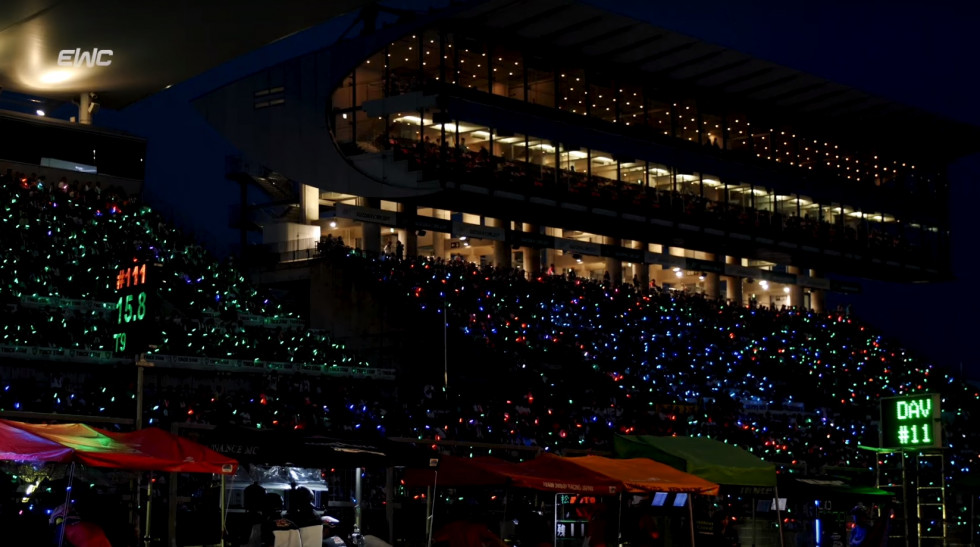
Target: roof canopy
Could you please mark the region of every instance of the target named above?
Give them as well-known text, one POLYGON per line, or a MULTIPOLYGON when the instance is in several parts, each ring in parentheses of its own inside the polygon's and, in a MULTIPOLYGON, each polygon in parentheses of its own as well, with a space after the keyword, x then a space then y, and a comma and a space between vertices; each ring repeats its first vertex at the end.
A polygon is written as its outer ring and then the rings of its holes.
POLYGON ((513 463, 491 457, 465 458, 446 456, 440 458, 437 477, 431 470, 409 469, 404 479, 408 485, 418 486, 434 483, 445 486, 510 486, 542 491, 606 495, 622 492, 679 492, 717 494, 718 485, 645 458, 618 460, 596 456, 568 458, 545 454, 535 459, 520 463, 513 463))
POLYGON ((237 462, 190 440, 176 436, 156 428, 149 428, 127 433, 110 432, 80 424, 32 424, 8 420, 0 420, 0 460, 39 462, 80 463, 97 467, 174 472, 191 472, 221 474, 233 474, 238 466, 237 462))
POLYGON ((656 26, 657 9, 643 7, 632 11, 649 20, 638 20, 616 12, 630 12, 630 7, 590 0, 571 2, 563 0, 540 0, 530 3, 507 0, 484 0, 457 15, 459 28, 480 26, 497 36, 514 35, 534 42, 534 47, 548 47, 579 63, 591 63, 609 70, 633 73, 660 87, 728 104, 728 108, 752 114, 768 114, 783 122, 799 123, 822 136, 835 135, 859 143, 870 138, 901 150, 921 152, 923 148, 943 156, 955 157, 976 151, 977 128, 913 107, 696 38, 656 26))
POLYGON ((279 0, 273 6, 266 2, 252 0, 189 2, 173 2, 165 0, 141 0, 137 2, 120 2, 113 0, 5 0, 0 8, 0 86, 6 89, 53 98, 66 99, 87 92, 98 92, 106 105, 118 107, 183 81, 241 55, 349 11, 372 4, 366 0, 332 0, 328 2, 311 2, 303 0, 279 0))
POLYGON ((614 438, 614 453, 620 457, 647 457, 675 468, 722 485, 764 487, 772 487, 776 485, 775 465, 764 461, 742 449, 719 441, 703 437, 667 437, 644 435, 627 436, 617 435, 614 438))
POLYGON ((694 475, 679 470, 647 458, 612 459, 598 456, 572 457, 568 461, 585 468, 621 480, 629 492, 683 492, 705 494, 718 494, 719 485, 694 475))
POLYGON ((851 484, 841 478, 829 476, 815 477, 794 477, 783 475, 780 479, 780 495, 784 497, 798 495, 822 500, 835 499, 851 500, 863 498, 889 498, 896 497, 896 493, 870 486, 860 486, 851 484))

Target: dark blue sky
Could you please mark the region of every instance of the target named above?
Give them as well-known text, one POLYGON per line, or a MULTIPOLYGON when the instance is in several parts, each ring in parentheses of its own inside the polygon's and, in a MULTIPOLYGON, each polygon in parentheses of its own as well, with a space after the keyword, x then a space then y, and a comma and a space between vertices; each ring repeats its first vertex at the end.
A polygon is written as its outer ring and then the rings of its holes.
MULTIPOLYGON (((616 3, 618 11, 665 27, 963 122, 980 125, 980 106, 977 101, 978 77, 976 61, 980 48, 977 41, 980 2, 837 1, 771 2, 660 2, 652 11, 649 2, 630 0, 616 3)), ((919 285, 862 282, 864 294, 849 298, 858 314, 907 346, 955 368, 962 365, 967 376, 980 377, 975 339, 980 332, 980 320, 969 304, 972 299, 972 278, 980 266, 975 239, 980 234, 975 217, 979 195, 980 155, 975 154, 953 163, 948 171, 952 185, 952 222, 955 282, 919 285)))
MULTIPOLYGON (((980 126, 980 110, 976 103, 977 84, 976 57, 980 48, 975 41, 980 14, 979 2, 871 2, 815 1, 773 3, 698 1, 652 3, 646 0, 592 1, 596 5, 667 28, 952 118, 980 126)), ((238 199, 236 186, 224 180, 224 157, 235 150, 201 120, 189 105, 191 99, 256 69, 330 44, 339 30, 348 28, 349 15, 286 39, 160 93, 122 111, 99 113, 96 122, 125 129, 149 139, 147 183, 147 199, 184 225, 193 226, 205 242, 223 247, 237 241, 237 235, 227 228, 228 207, 238 199)), ((971 276, 980 266, 973 240, 980 232, 972 218, 979 195, 976 184, 980 170, 980 155, 974 155, 952 164, 954 256, 955 282, 924 285, 898 285, 864 282, 864 294, 849 297, 859 315, 910 347, 952 367, 963 366, 970 375, 980 377, 980 359, 975 358, 973 339, 980 331, 980 319, 969 309, 971 276)), ((421 0, 409 4, 427 4, 421 0)))

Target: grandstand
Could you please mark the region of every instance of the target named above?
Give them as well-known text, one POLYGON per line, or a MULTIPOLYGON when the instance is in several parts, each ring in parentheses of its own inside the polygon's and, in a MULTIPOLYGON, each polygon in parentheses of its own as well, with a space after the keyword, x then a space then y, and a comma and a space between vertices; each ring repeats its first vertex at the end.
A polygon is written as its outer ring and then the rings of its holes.
MULTIPOLYGON (((6 135, 42 135, 0 152, 1 225, 0 412, 9 416, 50 413, 123 421, 135 412, 148 425, 197 424, 352 434, 367 431, 468 454, 490 449, 509 454, 611 452, 614 434, 706 436, 742 447, 790 475, 821 475, 837 468, 876 473, 883 457, 858 447, 879 445, 878 408, 883 397, 923 393, 942 395, 945 497, 968 507, 975 494, 964 486, 978 457, 979 440, 970 423, 980 398, 975 387, 929 363, 843 309, 828 309, 826 293, 860 290, 839 275, 879 280, 938 281, 951 277, 947 164, 967 150, 977 130, 583 3, 489 1, 459 3, 381 24, 367 7, 336 43, 213 90, 194 103, 203 116, 243 152, 229 163, 228 179, 269 196, 268 204, 243 203, 232 220, 240 230, 260 230, 264 241, 224 260, 140 197, 144 141, 114 132, 3 114, 0 128, 6 135), (157 265, 159 308, 148 323, 154 337, 141 357, 155 365, 135 378, 132 354, 114 344, 116 272, 135 261, 157 265), (91 142, 99 149, 98 173, 83 171, 91 142), (54 151, 52 141, 78 144, 54 151)), ((920 541, 939 528, 944 541, 977 537, 973 515, 959 512, 915 535, 920 541)), ((281 22, 269 32, 296 30, 296 22, 281 22)), ((126 104, 132 89, 105 98, 126 104)))

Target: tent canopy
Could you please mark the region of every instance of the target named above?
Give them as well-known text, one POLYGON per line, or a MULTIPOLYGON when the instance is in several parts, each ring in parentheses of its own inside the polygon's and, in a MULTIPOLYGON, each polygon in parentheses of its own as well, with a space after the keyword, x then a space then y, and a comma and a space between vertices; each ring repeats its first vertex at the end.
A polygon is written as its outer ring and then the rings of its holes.
POLYGON ((571 459, 544 453, 537 458, 517 464, 514 471, 508 473, 513 485, 518 487, 544 491, 600 495, 610 495, 626 490, 625 485, 618 479, 575 464, 571 459))
POLYGON ((510 480, 508 475, 499 467, 503 465, 517 465, 495 458, 486 456, 482 457, 466 458, 450 455, 440 455, 437 469, 406 468, 404 478, 406 486, 426 486, 434 483, 438 486, 456 487, 463 486, 506 486, 510 480))
POLYGON ((780 477, 779 483, 781 496, 806 496, 816 499, 832 499, 889 498, 895 497, 897 493, 869 486, 853 485, 841 478, 830 476, 806 477, 793 477, 784 475, 780 477))
POLYGON ((438 477, 430 470, 408 469, 405 478, 406 484, 414 486, 435 484, 445 486, 511 486, 542 491, 607 495, 623 492, 682 492, 716 494, 718 485, 645 458, 618 460, 596 456, 568 458, 543 453, 539 458, 520 463, 513 463, 493 457, 463 458, 452 456, 441 456, 438 468, 438 477))
POLYGON ((149 428, 127 433, 110 432, 81 424, 34 424, 0 419, 0 460, 67 463, 76 462, 92 466, 122 469, 223 474, 233 474, 238 466, 237 462, 190 440, 179 437, 156 428, 149 428))
POLYGON ((614 459, 596 456, 569 458, 572 463, 591 470, 621 480, 629 492, 682 492, 714 495, 718 494, 719 485, 691 474, 673 468, 667 465, 645 458, 614 459))
POLYGON ((445 455, 440 457, 437 470, 424 470, 410 469, 406 471, 405 482, 410 486, 422 486, 434 484, 438 486, 510 486, 541 491, 587 493, 598 495, 614 494, 624 489, 622 483, 618 480, 581 467, 556 456, 547 455, 521 463, 515 463, 489 456, 470 458, 445 455))
POLYGON ((620 458, 646 457, 721 485, 760 487, 774 487, 776 483, 775 465, 764 461, 742 449, 719 441, 703 437, 676 437, 641 435, 615 435, 613 444, 614 452, 620 458))

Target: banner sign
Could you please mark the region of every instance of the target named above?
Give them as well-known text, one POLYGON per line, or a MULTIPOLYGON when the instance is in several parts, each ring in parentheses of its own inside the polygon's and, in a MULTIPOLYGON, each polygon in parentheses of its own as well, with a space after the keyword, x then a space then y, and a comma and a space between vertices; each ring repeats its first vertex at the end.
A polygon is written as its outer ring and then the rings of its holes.
POLYGON ((337 204, 336 209, 336 215, 341 218, 346 218, 366 222, 388 225, 396 225, 396 213, 393 211, 388 211, 344 204, 337 204))

